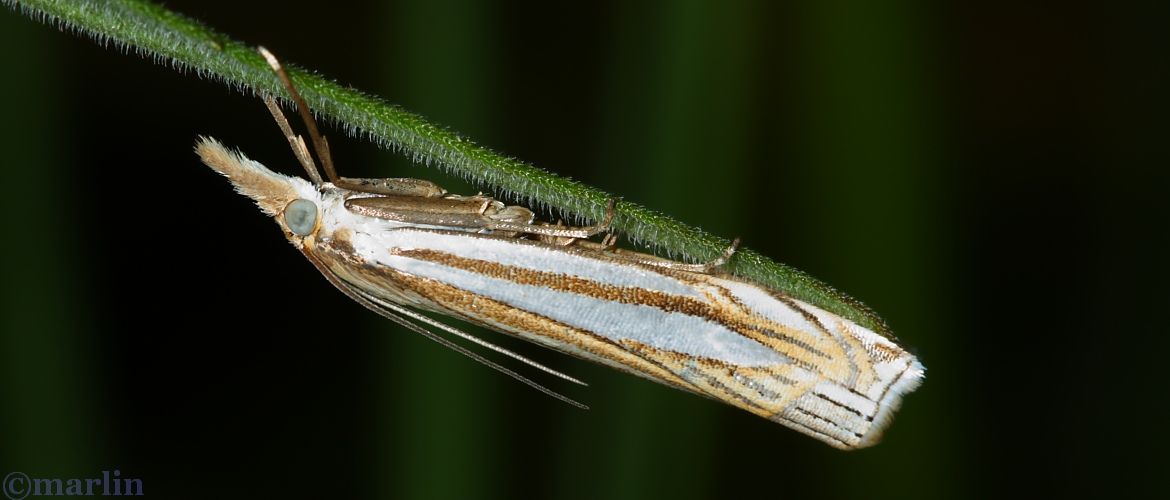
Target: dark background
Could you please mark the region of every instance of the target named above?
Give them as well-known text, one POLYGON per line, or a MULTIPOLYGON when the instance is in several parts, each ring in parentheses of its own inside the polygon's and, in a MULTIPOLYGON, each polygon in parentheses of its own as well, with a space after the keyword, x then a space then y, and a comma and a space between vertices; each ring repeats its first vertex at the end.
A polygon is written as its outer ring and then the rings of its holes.
MULTIPOLYGON (((1087 7, 1010 2, 601 3, 411 1, 323 2, 170 0, 166 4, 229 35, 408 108, 499 151, 655 208, 807 271, 874 306, 929 369, 925 386, 909 397, 882 445, 845 453, 741 411, 549 352, 518 348, 593 384, 587 389, 554 385, 594 408, 576 411, 379 319, 333 290, 254 207, 198 161, 191 151, 196 134, 212 135, 287 174, 300 172, 260 101, 212 83, 0 10, 0 134, 4 281, 0 339, 0 469, 42 477, 94 477, 115 467, 159 498, 296 497, 487 498, 982 498, 1026 494, 1097 497, 1165 494, 1167 419, 1168 202, 1166 8, 1159 3, 1087 7)), ((475 188, 327 127, 340 168, 349 175, 419 176, 461 193, 475 188)))

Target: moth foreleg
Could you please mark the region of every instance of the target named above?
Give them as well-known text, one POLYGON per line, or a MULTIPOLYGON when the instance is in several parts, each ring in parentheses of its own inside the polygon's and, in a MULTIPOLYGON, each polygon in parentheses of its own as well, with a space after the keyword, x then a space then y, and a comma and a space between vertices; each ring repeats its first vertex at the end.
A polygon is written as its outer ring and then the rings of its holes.
POLYGON ((363 193, 399 196, 409 196, 427 198, 434 198, 446 195, 447 191, 431 181, 409 178, 355 178, 341 177, 336 180, 335 185, 340 188, 363 193))

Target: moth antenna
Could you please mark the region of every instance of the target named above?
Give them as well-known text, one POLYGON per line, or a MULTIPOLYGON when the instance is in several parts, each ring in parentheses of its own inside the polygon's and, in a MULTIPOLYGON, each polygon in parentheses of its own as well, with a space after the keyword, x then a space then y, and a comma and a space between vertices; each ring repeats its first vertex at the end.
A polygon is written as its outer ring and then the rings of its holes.
POLYGON ((327 178, 331 182, 336 183, 338 177, 331 157, 331 153, 326 138, 319 131, 311 111, 295 87, 290 78, 277 58, 265 48, 261 46, 256 49, 262 55, 284 85, 295 105, 308 131, 327 178))
MULTIPOLYGON (((395 313, 403 314, 406 310, 372 297, 350 286, 330 270, 314 256, 306 252, 305 256, 323 275, 329 282, 346 295, 368 309, 435 342, 531 387, 542 393, 578 408, 587 410, 588 406, 552 390, 514 371, 469 350, 418 325, 395 313)), ((552 370, 511 352, 456 330, 464 338, 470 338, 482 345, 486 344, 494 350, 508 354, 533 366, 567 380, 584 385, 581 381, 552 370)), ((449 332, 453 329, 443 328, 449 332)), ((416 317, 413 313, 410 317, 416 317)))
POLYGON ((302 137, 294 133, 285 116, 274 99, 270 95, 265 95, 263 99, 266 106, 289 143, 294 155, 306 171, 311 181, 317 186, 322 185, 322 179, 302 137))
POLYGON ((578 379, 543 365, 531 359, 468 333, 435 320, 406 308, 376 298, 363 293, 372 301, 385 308, 407 317, 434 327, 516 360, 544 372, 567 381, 584 386, 588 386, 588 384, 578 379))

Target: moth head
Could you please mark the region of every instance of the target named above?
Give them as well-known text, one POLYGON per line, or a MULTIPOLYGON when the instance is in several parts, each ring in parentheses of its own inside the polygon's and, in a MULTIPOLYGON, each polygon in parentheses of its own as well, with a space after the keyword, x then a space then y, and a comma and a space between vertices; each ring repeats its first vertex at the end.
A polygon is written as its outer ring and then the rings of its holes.
POLYGON ((289 239, 295 242, 316 232, 320 226, 320 194, 311 183, 301 178, 286 176, 275 172, 235 151, 230 151, 213 138, 199 137, 195 150, 204 163, 230 180, 238 192, 252 198, 264 213, 275 218, 289 239))

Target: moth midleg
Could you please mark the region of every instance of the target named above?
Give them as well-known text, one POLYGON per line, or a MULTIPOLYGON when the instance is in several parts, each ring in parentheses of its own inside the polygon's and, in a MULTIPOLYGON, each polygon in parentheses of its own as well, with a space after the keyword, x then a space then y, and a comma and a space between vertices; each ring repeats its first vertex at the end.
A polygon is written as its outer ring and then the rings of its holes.
POLYGON ((607 203, 606 213, 602 221, 596 225, 586 226, 562 226, 546 224, 522 223, 492 219, 488 221, 485 228, 489 229, 516 232, 541 236, 582 239, 591 237, 609 230, 616 212, 616 199, 611 198, 607 203))
POLYGON ((607 204, 606 214, 599 224, 588 226, 562 226, 543 223, 536 223, 532 221, 531 211, 515 206, 504 207, 495 213, 484 213, 480 217, 468 219, 469 227, 549 237, 580 239, 588 238, 608 230, 616 212, 616 199, 610 199, 607 204), (522 211, 528 215, 526 222, 521 222, 517 212, 522 211))

